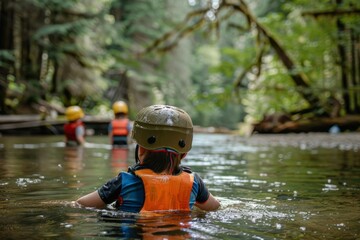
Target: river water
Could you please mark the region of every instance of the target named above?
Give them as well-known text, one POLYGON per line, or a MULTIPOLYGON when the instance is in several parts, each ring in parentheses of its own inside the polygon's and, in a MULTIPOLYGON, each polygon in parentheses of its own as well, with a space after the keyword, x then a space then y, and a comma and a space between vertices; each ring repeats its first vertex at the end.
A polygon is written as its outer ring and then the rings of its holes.
POLYGON ((0 190, 1 194, 0 209, 0 239, 184 239, 360 239, 360 134, 350 133, 333 135, 323 134, 269 135, 257 135, 247 138, 231 135, 195 134, 193 148, 182 163, 189 166, 203 178, 212 194, 221 200, 222 206, 218 211, 206 213, 196 209, 190 214, 142 215, 117 212, 110 208, 103 210, 88 209, 76 207, 73 201, 79 197, 96 189, 119 172, 134 163, 134 146, 130 146, 129 150, 113 149, 108 144, 108 138, 104 136, 89 137, 84 148, 68 148, 64 146, 61 136, 11 137, 0 137, 0 190))

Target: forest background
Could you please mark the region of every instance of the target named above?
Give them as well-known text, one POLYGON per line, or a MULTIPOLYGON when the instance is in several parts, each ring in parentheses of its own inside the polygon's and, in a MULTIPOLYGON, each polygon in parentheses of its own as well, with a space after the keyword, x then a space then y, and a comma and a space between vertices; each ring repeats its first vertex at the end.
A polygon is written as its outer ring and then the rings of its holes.
POLYGON ((132 0, 0 0, 0 114, 28 114, 51 110, 63 115, 66 106, 79 105, 90 115, 112 117, 111 104, 117 100, 125 100, 129 105, 131 119, 141 107, 153 104, 165 104, 174 105, 184 109, 192 116, 194 124, 235 129, 239 122, 255 123, 273 114, 285 115, 294 121, 319 117, 339 117, 360 114, 360 1, 356 0, 251 0, 175 0, 160 0, 154 1, 132 0))

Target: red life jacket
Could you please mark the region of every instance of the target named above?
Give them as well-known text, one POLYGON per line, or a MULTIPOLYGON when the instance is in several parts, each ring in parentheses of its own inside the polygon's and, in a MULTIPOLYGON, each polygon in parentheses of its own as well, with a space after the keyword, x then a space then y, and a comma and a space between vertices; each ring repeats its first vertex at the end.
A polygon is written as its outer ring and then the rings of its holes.
POLYGON ((128 130, 128 126, 129 120, 125 118, 126 119, 116 119, 112 120, 111 124, 112 126, 112 135, 115 136, 127 136, 129 132, 128 130))
POLYGON ((181 174, 175 176, 173 175, 163 175, 154 173, 151 169, 142 169, 135 171, 135 174, 141 178, 143 182, 144 186, 145 194, 145 200, 141 212, 154 211, 169 210, 186 211, 190 211, 190 197, 194 180, 194 176, 186 172, 182 172, 181 174))
POLYGON ((75 122, 70 122, 65 124, 64 127, 64 131, 67 141, 76 141, 77 143, 76 132, 76 128, 79 126, 84 126, 83 122, 81 121, 73 121, 75 122))

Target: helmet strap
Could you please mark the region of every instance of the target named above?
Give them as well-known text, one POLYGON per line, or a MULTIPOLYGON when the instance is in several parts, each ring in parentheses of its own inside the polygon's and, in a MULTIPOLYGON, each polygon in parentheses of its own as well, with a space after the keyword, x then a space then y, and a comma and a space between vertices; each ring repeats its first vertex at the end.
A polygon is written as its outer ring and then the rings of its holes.
POLYGON ((138 152, 139 148, 139 146, 137 143, 135 150, 135 162, 136 164, 140 163, 138 152))

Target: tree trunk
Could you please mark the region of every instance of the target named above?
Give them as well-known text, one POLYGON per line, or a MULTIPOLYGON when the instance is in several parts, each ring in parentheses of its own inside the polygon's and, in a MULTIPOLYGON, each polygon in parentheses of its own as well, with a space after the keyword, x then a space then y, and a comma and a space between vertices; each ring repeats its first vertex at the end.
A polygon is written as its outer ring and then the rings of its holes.
POLYGON ((58 83, 58 74, 59 66, 58 61, 54 58, 53 60, 52 58, 53 69, 54 67, 54 72, 52 76, 51 84, 51 88, 50 93, 55 94, 57 94, 59 90, 58 83))
POLYGON ((28 6, 24 5, 29 11, 26 13, 21 13, 21 51, 21 73, 20 80, 23 80, 27 82, 27 86, 31 91, 26 92, 33 92, 30 94, 25 94, 24 98, 25 104, 30 103, 35 100, 34 97, 38 98, 45 99, 45 91, 43 91, 42 86, 40 82, 41 58, 42 53, 37 43, 33 41, 32 37, 36 32, 38 27, 43 25, 42 20, 43 22, 44 17, 41 13, 40 10, 33 6, 28 6))
MULTIPOLYGON (((11 1, 7 0, 2 0, 0 3, 0 50, 3 51, 9 51, 9 52, 13 50, 13 39, 12 34, 14 11, 10 7, 11 1)), ((1 56, 0 63, 0 114, 4 114, 7 113, 6 104, 5 104, 7 89, 8 85, 7 76, 10 72, 13 63, 8 60, 10 59, 6 59, 1 56)))
POLYGON ((351 113, 350 102, 349 90, 348 81, 346 70, 346 61, 347 63, 346 56, 346 50, 343 41, 344 36, 345 28, 344 24, 342 23, 340 19, 337 20, 338 34, 338 39, 339 37, 338 46, 339 56, 341 76, 341 80, 343 92, 342 94, 344 102, 344 108, 346 112, 347 113, 351 113))
MULTIPOLYGON (((357 86, 356 90, 358 94, 358 98, 357 100, 360 104, 360 47, 357 47, 354 49, 355 53, 355 59, 354 68, 356 69, 357 81, 357 86)), ((360 35, 359 33, 356 37, 356 46, 360 46, 360 35)))
POLYGON ((359 114, 360 112, 360 104, 359 99, 360 101, 360 97, 359 86, 360 88, 358 72, 360 70, 355 67, 358 65, 357 60, 358 60, 356 54, 356 45, 358 44, 356 41, 356 34, 353 28, 351 28, 350 30, 350 34, 351 54, 351 75, 353 90, 354 114, 359 114))

